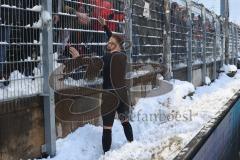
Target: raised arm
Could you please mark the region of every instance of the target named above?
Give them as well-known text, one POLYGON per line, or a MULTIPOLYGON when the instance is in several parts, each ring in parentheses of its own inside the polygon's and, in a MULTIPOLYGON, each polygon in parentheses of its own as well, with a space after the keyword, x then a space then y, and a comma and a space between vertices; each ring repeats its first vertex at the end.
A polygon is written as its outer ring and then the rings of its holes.
POLYGON ((108 41, 112 35, 112 33, 108 26, 107 25, 106 20, 104 18, 100 17, 98 17, 98 20, 99 22, 102 26, 104 30, 105 31, 108 38, 108 41))
POLYGON ((106 25, 103 26, 103 27, 106 34, 108 38, 108 41, 112 35, 112 33, 108 26, 106 25))

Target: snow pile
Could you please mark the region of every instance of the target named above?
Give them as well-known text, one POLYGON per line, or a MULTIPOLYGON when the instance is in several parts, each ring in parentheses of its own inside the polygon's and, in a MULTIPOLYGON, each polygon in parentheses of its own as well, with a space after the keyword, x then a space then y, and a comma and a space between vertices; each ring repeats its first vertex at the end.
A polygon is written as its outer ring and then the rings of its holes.
POLYGON ((2 45, 7 44, 9 43, 5 41, 1 42, 0 40, 0 44, 2 45))
POLYGON ((211 79, 207 76, 206 75, 205 80, 206 85, 209 85, 211 83, 211 79))
POLYGON ((24 27, 26 28, 30 28, 32 26, 29 24, 24 27))
MULTIPOLYGON (((45 25, 49 28, 52 18, 51 19, 51 14, 47 11, 42 11, 41 16, 37 22, 34 22, 32 27, 37 28, 41 28, 43 24, 44 25, 45 25)), ((27 27, 29 27, 29 25, 24 26, 27 27)))
POLYGON ((52 17, 50 13, 47 11, 42 11, 42 17, 41 15, 44 26, 45 25, 49 25, 51 21, 52 17))
POLYGON ((81 87, 82 86, 87 87, 85 86, 90 86, 101 85, 103 81, 101 78, 97 78, 95 79, 90 81, 88 80, 83 79, 75 80, 73 78, 69 77, 68 78, 64 80, 64 84, 66 85, 75 86, 81 87))
POLYGON ((233 78, 228 77, 225 73, 221 73, 219 78, 213 83, 208 86, 199 87, 195 89, 191 83, 175 80, 170 81, 174 86, 173 91, 166 95, 158 97, 146 98, 140 99, 134 108, 130 117, 135 139, 132 143, 127 143, 122 127, 119 120, 115 120, 113 128, 112 149, 104 155, 102 153, 101 139, 102 133, 102 128, 93 126, 89 124, 79 128, 73 133, 67 136, 66 138, 57 140, 57 155, 52 160, 91 160, 95 159, 108 160, 115 160, 130 159, 137 160, 164 159, 173 159, 180 151, 201 129, 210 119, 215 117, 217 112, 223 109, 223 107, 228 100, 240 89, 240 69, 233 78), (191 96, 186 96, 193 92, 195 92, 195 94, 191 96))
MULTIPOLYGON (((32 27, 37 28, 41 28, 42 26, 42 19, 41 18, 36 22, 34 22, 32 27)), ((27 26, 28 26, 28 25, 27 24, 27 26)))
POLYGON ((27 8, 27 10, 29 10, 39 12, 42 10, 42 6, 41 5, 37 5, 32 8, 27 8))
POLYGON ((58 55, 59 57, 58 52, 54 52, 56 53, 53 53, 53 58, 54 62, 53 67, 54 70, 61 66, 62 64, 61 63, 57 63, 58 57, 58 55))
POLYGON ((204 62, 198 59, 194 61, 193 64, 194 65, 202 64, 204 62))
POLYGON ((183 63, 179 63, 174 66, 177 68, 182 68, 187 67, 187 64, 183 63))
POLYGON ((10 8, 10 6, 5 4, 2 4, 1 7, 6 7, 10 8))
POLYGON ((23 75, 18 71, 15 71, 11 73, 9 78, 10 82, 8 86, 6 87, 0 88, 0 100, 6 99, 8 98, 23 97, 21 96, 32 95, 37 94, 42 92, 42 79, 40 78, 41 74, 41 71, 37 68, 35 68, 33 72, 37 78, 35 78, 31 76, 27 77, 23 75))
POLYGON ((222 68, 219 70, 226 72, 224 73, 228 73, 237 72, 237 67, 234 65, 229 65, 231 64, 226 65, 224 64, 222 68))
POLYGON ((151 71, 145 70, 136 70, 138 71, 131 72, 127 72, 126 75, 126 79, 136 78, 144 75, 150 72, 151 71))

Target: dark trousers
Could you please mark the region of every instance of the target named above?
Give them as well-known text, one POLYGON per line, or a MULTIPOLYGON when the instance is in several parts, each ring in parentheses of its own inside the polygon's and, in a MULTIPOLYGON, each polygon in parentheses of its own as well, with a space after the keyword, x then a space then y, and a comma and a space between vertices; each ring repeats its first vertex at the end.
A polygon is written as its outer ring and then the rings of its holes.
POLYGON ((130 106, 129 103, 127 91, 128 90, 124 88, 124 89, 109 91, 114 94, 118 100, 118 104, 115 106, 111 106, 114 102, 113 97, 112 99, 109 95, 105 94, 102 95, 102 99, 101 112, 104 126, 112 126, 113 124, 116 112, 118 113, 118 118, 122 121, 128 119, 130 106))

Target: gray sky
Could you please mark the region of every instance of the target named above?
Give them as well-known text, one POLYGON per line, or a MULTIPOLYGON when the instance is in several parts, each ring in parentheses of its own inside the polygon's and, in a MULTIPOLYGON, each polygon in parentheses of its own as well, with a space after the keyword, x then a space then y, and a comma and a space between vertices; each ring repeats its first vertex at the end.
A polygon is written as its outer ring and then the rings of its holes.
MULTIPOLYGON (((240 26, 240 0, 229 0, 230 14, 230 19, 231 21, 239 24, 240 26)), ((214 10, 219 16, 220 12, 220 0, 194 0, 197 1, 200 3, 203 3, 206 7, 207 8, 211 9, 209 10, 214 10)))

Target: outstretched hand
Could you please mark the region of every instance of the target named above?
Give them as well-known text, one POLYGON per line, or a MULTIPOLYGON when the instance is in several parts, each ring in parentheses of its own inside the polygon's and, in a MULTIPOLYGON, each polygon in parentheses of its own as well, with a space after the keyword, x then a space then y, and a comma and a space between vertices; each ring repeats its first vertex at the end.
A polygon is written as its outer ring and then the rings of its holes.
POLYGON ((103 18, 99 16, 98 18, 98 22, 103 26, 107 25, 106 24, 106 20, 103 18))
POLYGON ((78 20, 81 24, 85 24, 85 25, 89 23, 90 21, 90 17, 89 19, 88 14, 84 13, 76 12, 76 17, 77 15, 78 20))
POLYGON ((79 52, 73 47, 71 47, 73 46, 69 47, 69 51, 72 56, 73 59, 75 59, 80 56, 79 52))

